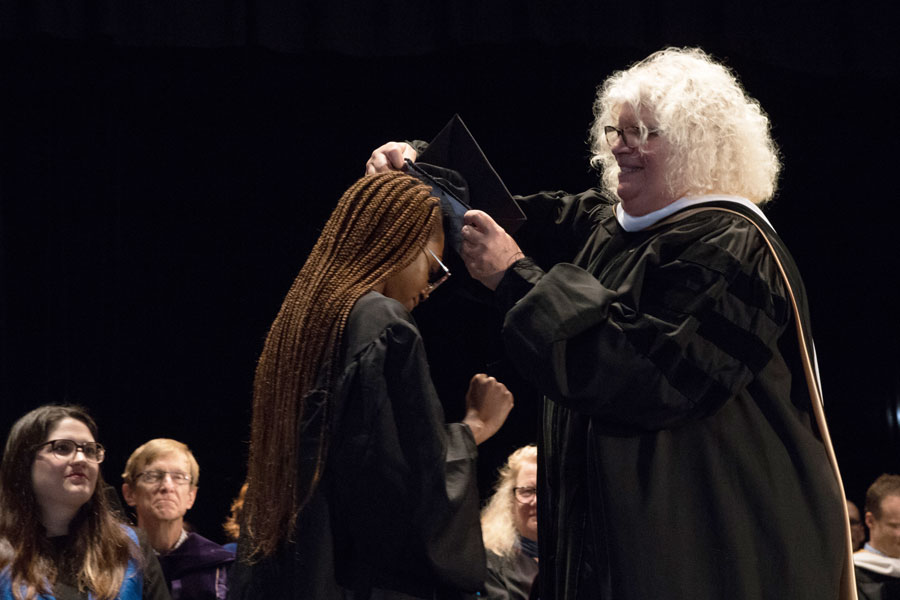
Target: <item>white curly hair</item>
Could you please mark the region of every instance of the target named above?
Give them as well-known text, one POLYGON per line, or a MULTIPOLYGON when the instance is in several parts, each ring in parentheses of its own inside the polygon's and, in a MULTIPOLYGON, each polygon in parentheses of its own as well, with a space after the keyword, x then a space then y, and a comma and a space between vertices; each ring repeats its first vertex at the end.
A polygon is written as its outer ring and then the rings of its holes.
POLYGON ((715 193, 742 196, 761 206, 774 196, 781 165, 777 148, 771 136, 769 119, 757 101, 747 95, 732 71, 698 48, 665 48, 624 70, 614 73, 599 87, 594 106, 595 119, 590 132, 591 164, 601 170, 603 186, 614 195, 617 191, 619 168, 605 137, 604 126, 616 124, 622 107, 628 105, 633 110, 643 141, 648 136, 648 127, 643 121, 644 115, 650 115, 654 121, 653 126, 669 145, 670 150, 666 165, 668 190, 674 197, 715 193))

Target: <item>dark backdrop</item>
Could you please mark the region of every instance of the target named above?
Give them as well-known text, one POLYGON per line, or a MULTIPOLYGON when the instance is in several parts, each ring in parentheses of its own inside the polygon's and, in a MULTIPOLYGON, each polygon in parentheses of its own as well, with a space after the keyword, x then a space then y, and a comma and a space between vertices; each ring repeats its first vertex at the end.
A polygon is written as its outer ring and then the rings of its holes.
MULTIPOLYGON (((103 474, 115 486, 130 450, 153 436, 175 437, 191 445, 201 465, 200 496, 189 517, 203 534, 221 540, 219 524, 243 479, 253 368, 270 321, 339 194, 361 174, 370 150, 388 139, 429 138, 456 112, 461 114, 514 194, 557 188, 579 191, 594 184, 585 145, 595 87, 606 75, 666 45, 701 45, 733 67, 771 115, 785 165, 778 198, 767 211, 801 267, 808 289, 831 428, 850 497, 860 502, 866 487, 882 471, 898 471, 898 324, 895 295, 898 262, 893 236, 897 120, 891 86, 898 84, 896 46, 888 40, 888 19, 873 7, 832 2, 731 7, 720 3, 585 3, 563 11, 538 2, 441 3, 434 8, 402 2, 355 3, 231 2, 212 9, 174 0, 167 2, 0 2, 0 430, 37 404, 62 401, 84 403, 96 417, 110 452, 103 474)), ((518 397, 507 428, 482 447, 481 482, 485 493, 498 463, 511 449, 534 439, 538 398, 502 365, 496 335, 500 315, 459 300, 460 271, 453 285, 416 310, 449 418, 458 419, 468 375, 484 369, 507 379, 518 397)))

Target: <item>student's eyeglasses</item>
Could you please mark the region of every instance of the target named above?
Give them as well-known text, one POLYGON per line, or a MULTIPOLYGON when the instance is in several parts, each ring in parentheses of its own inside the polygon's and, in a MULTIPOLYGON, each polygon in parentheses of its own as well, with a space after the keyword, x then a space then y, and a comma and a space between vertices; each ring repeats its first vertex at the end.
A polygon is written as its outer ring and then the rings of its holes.
POLYGON ((58 440, 53 440, 36 445, 35 448, 41 448, 48 445, 51 446, 51 452, 59 458, 68 458, 78 451, 82 452, 86 460, 96 463, 101 463, 105 457, 105 449, 100 443, 92 442, 79 443, 68 439, 60 439, 58 440))
POLYGON ((439 266, 442 269, 430 275, 426 291, 429 295, 450 277, 450 273, 449 269, 429 248, 424 249, 432 256, 439 266))

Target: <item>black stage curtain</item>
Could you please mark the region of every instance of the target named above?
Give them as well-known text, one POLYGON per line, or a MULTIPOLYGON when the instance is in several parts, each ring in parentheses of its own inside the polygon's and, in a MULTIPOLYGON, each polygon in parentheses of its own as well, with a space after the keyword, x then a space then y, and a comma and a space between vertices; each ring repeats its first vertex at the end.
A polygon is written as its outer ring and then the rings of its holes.
POLYGON ((0 5, 0 38, 16 38, 31 34, 47 34, 65 39, 82 40, 100 37, 122 46, 218 48, 222 47, 259 46, 281 52, 327 51, 352 56, 395 56, 420 55, 468 45, 538 42, 550 46, 576 44, 594 48, 656 48, 662 45, 702 44, 719 47, 778 66, 824 73, 862 73, 886 77, 895 76, 898 56, 894 32, 886 5, 872 2, 783 2, 771 0, 742 3, 726 3, 710 0, 663 3, 644 0, 617 2, 584 0, 562 4, 533 0, 414 2, 403 0, 324 2, 299 2, 295 0, 222 1, 217 3, 185 2, 181 0, 95 1, 4 0, 0 5))
MULTIPOLYGON (((0 430, 38 404, 64 400, 86 404, 96 416, 110 453, 104 476, 117 487, 126 456, 139 444, 155 436, 180 438, 194 448, 202 469, 199 502, 189 516, 204 535, 221 540, 218 525, 243 479, 253 371, 269 322, 340 193, 360 175, 369 152, 385 140, 432 136, 455 113, 461 113, 513 193, 559 188, 578 191, 594 184, 585 145, 595 87, 606 75, 666 45, 701 45, 730 64, 771 115, 785 162, 780 194, 768 213, 795 255, 806 279, 833 433, 851 496, 858 500, 878 473, 898 470, 896 361, 899 337, 893 288, 898 262, 887 212, 893 208, 896 118, 889 89, 898 79, 884 31, 887 21, 859 7, 829 4, 776 7, 705 5, 659 7, 654 3, 582 3, 563 10, 539 1, 511 3, 305 3, 223 2, 212 8, 189 2, 1 2, 0 15, 0 430)), ((459 418, 467 378, 476 370, 496 370, 512 384, 519 400, 508 428, 482 448, 481 483, 485 493, 498 463, 512 448, 532 440, 538 411, 534 394, 497 363, 499 317, 489 310, 455 309, 437 295, 417 311, 449 418, 459 418)))

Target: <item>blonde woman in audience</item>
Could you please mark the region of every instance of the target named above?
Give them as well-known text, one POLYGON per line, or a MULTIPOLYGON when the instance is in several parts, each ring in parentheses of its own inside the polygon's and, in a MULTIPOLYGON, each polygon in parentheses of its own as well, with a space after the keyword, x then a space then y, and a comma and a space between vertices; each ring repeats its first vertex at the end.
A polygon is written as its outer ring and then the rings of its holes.
POLYGON ((483 510, 481 520, 484 541, 487 554, 488 576, 486 580, 487 598, 499 600, 525 600, 529 597, 534 580, 538 572, 537 549, 538 538, 537 525, 537 449, 535 445, 527 445, 513 452, 501 469, 494 493, 483 510))

